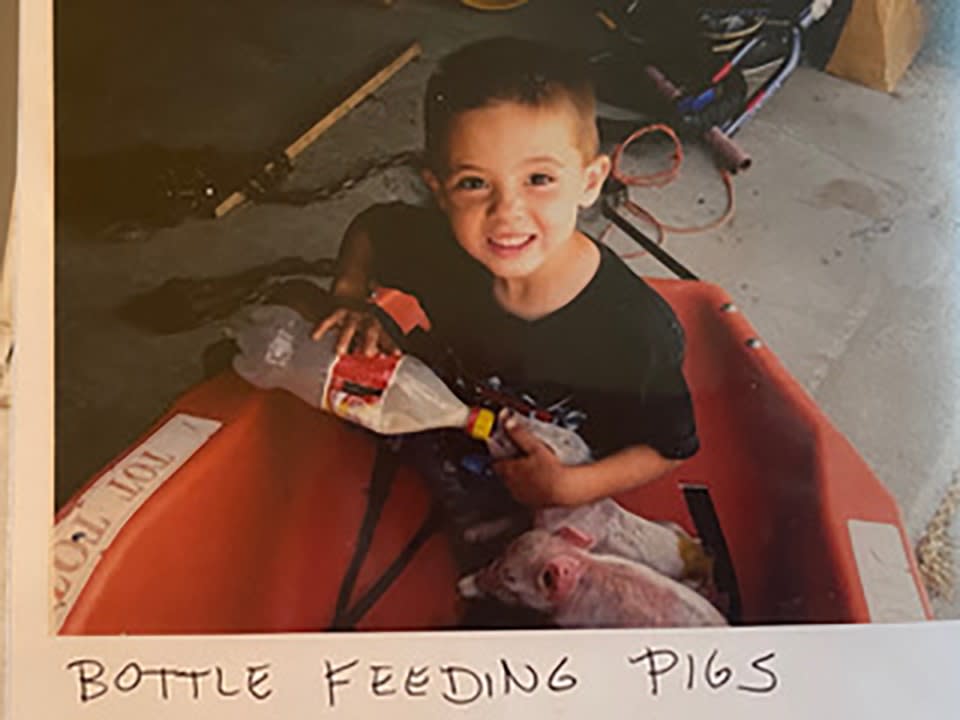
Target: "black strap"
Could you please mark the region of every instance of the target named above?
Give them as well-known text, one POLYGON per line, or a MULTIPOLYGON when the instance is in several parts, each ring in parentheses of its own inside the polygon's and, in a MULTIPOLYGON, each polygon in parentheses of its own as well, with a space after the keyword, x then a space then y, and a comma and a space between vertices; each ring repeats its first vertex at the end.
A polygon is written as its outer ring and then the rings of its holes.
POLYGON ((657 260, 681 279, 690 280, 698 280, 697 276, 679 261, 641 231, 632 223, 617 211, 618 194, 626 192, 626 187, 621 183, 611 178, 605 183, 604 193, 601 203, 602 212, 612 223, 629 236, 657 260))
POLYGON ((728 618, 731 624, 738 625, 741 621, 741 600, 736 577, 729 552, 709 490, 705 486, 682 484, 682 489, 688 508, 702 542, 714 559, 714 577, 718 590, 727 596, 729 601, 728 618))
POLYGON ((352 628, 369 610, 375 604, 409 564, 418 551, 440 527, 441 514, 438 507, 434 506, 429 513, 420 527, 408 543, 378 580, 360 597, 352 609, 347 612, 344 618, 342 630, 352 628))
POLYGON ((331 629, 342 629, 358 575, 371 545, 374 533, 389 492, 398 464, 397 454, 390 450, 385 441, 378 441, 368 494, 366 509, 356 539, 353 556, 341 583, 331 629))
POLYGON ((398 454, 390 449, 382 439, 377 445, 364 517, 359 528, 352 558, 342 580, 330 630, 347 630, 355 626, 400 575, 423 545, 440 527, 441 514, 438 506, 433 506, 424 521, 411 539, 390 565, 366 592, 362 594, 353 607, 349 607, 350 599, 353 594, 357 578, 371 546, 374 533, 387 500, 392 482, 399 465, 398 454))

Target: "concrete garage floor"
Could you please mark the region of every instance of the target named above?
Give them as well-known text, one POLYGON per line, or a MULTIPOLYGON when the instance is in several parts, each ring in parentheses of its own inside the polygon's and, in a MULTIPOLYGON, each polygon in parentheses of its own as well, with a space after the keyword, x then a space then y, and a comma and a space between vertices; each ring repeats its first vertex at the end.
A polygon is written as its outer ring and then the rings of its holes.
MULTIPOLYGON (((730 225, 701 235, 667 237, 667 248, 702 277, 726 288, 771 348, 895 494, 912 540, 917 540, 960 463, 960 415, 957 411, 960 344, 957 165, 960 136, 953 113, 960 105, 952 54, 926 51, 890 96, 802 67, 738 138, 754 157, 754 168, 736 179, 737 213, 730 225)), ((58 152, 94 152, 150 141, 177 148, 211 144, 223 152, 253 152, 288 143, 335 102, 337 81, 350 72, 362 79, 376 68, 374 49, 420 40, 426 53, 320 139, 300 159, 284 189, 319 187, 372 159, 418 147, 420 90, 437 57, 473 38, 506 32, 588 43, 596 38, 590 12, 536 0, 512 14, 476 14, 447 1, 402 0, 390 11, 371 3, 291 2, 267 17, 242 3, 172 3, 135 10, 114 0, 99 0, 81 10, 58 5, 58 152)), ((258 266, 286 256, 331 257, 350 218, 368 203, 398 196, 414 200, 422 191, 411 171, 401 168, 376 175, 332 201, 305 205, 252 204, 219 220, 193 220, 126 243, 99 243, 63 223, 57 237, 57 505, 139 435, 177 396, 202 378, 202 350, 220 336, 216 325, 168 337, 151 336, 120 322, 113 313, 131 294, 151 289, 173 276, 222 275, 258 266)), ((668 188, 633 195, 665 220, 692 225, 722 210, 723 188, 715 171, 700 150, 691 146, 680 179, 668 188)), ((936 601, 938 616, 960 618, 960 602, 936 601)), ((633 262, 642 274, 666 274, 647 258, 633 262)), ((588 213, 583 226, 597 232, 604 224, 588 213)), ((625 237, 612 233, 611 245, 634 250, 625 237)))

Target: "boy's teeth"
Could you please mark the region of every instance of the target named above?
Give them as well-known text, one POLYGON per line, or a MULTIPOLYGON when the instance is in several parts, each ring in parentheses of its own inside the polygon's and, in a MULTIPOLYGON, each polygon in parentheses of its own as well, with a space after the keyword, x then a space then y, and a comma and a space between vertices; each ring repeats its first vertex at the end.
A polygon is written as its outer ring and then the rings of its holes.
POLYGON ((495 244, 508 247, 512 247, 522 245, 530 239, 531 235, 513 235, 515 236, 498 237, 491 239, 495 244))

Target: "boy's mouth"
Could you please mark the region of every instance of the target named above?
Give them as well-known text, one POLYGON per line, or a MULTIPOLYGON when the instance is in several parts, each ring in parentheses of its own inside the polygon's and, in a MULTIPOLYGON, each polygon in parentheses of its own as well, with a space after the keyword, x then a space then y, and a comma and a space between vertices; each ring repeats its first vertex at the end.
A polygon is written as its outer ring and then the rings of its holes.
POLYGON ((487 237, 488 243, 497 254, 504 255, 512 255, 520 252, 532 243, 536 238, 536 234, 520 233, 513 233, 509 234, 501 234, 487 237))

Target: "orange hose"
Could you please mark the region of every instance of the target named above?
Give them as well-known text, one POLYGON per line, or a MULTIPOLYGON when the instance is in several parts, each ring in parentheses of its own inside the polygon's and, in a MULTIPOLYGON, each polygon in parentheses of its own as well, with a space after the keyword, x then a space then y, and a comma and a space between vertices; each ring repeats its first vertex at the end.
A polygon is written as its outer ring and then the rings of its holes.
MULTIPOLYGON (((674 130, 669 125, 657 123, 643 127, 635 131, 616 147, 612 155, 611 173, 614 178, 628 187, 663 187, 674 181, 678 175, 684 158, 682 145, 674 130), (644 136, 653 132, 663 132, 673 141, 674 147, 672 162, 669 168, 645 175, 632 175, 621 170, 620 165, 624 153, 629 145, 644 136)), ((679 234, 694 234, 708 231, 721 226, 730 220, 735 211, 735 201, 732 177, 728 171, 722 168, 718 168, 727 192, 727 205, 723 214, 708 223, 697 226, 676 226, 662 222, 649 211, 627 197, 623 205, 634 215, 648 220, 657 230, 656 243, 662 245, 667 232, 679 234)), ((620 255, 625 259, 641 256, 646 251, 639 251, 620 255)), ((601 234, 601 243, 612 226, 608 225, 601 234)))

